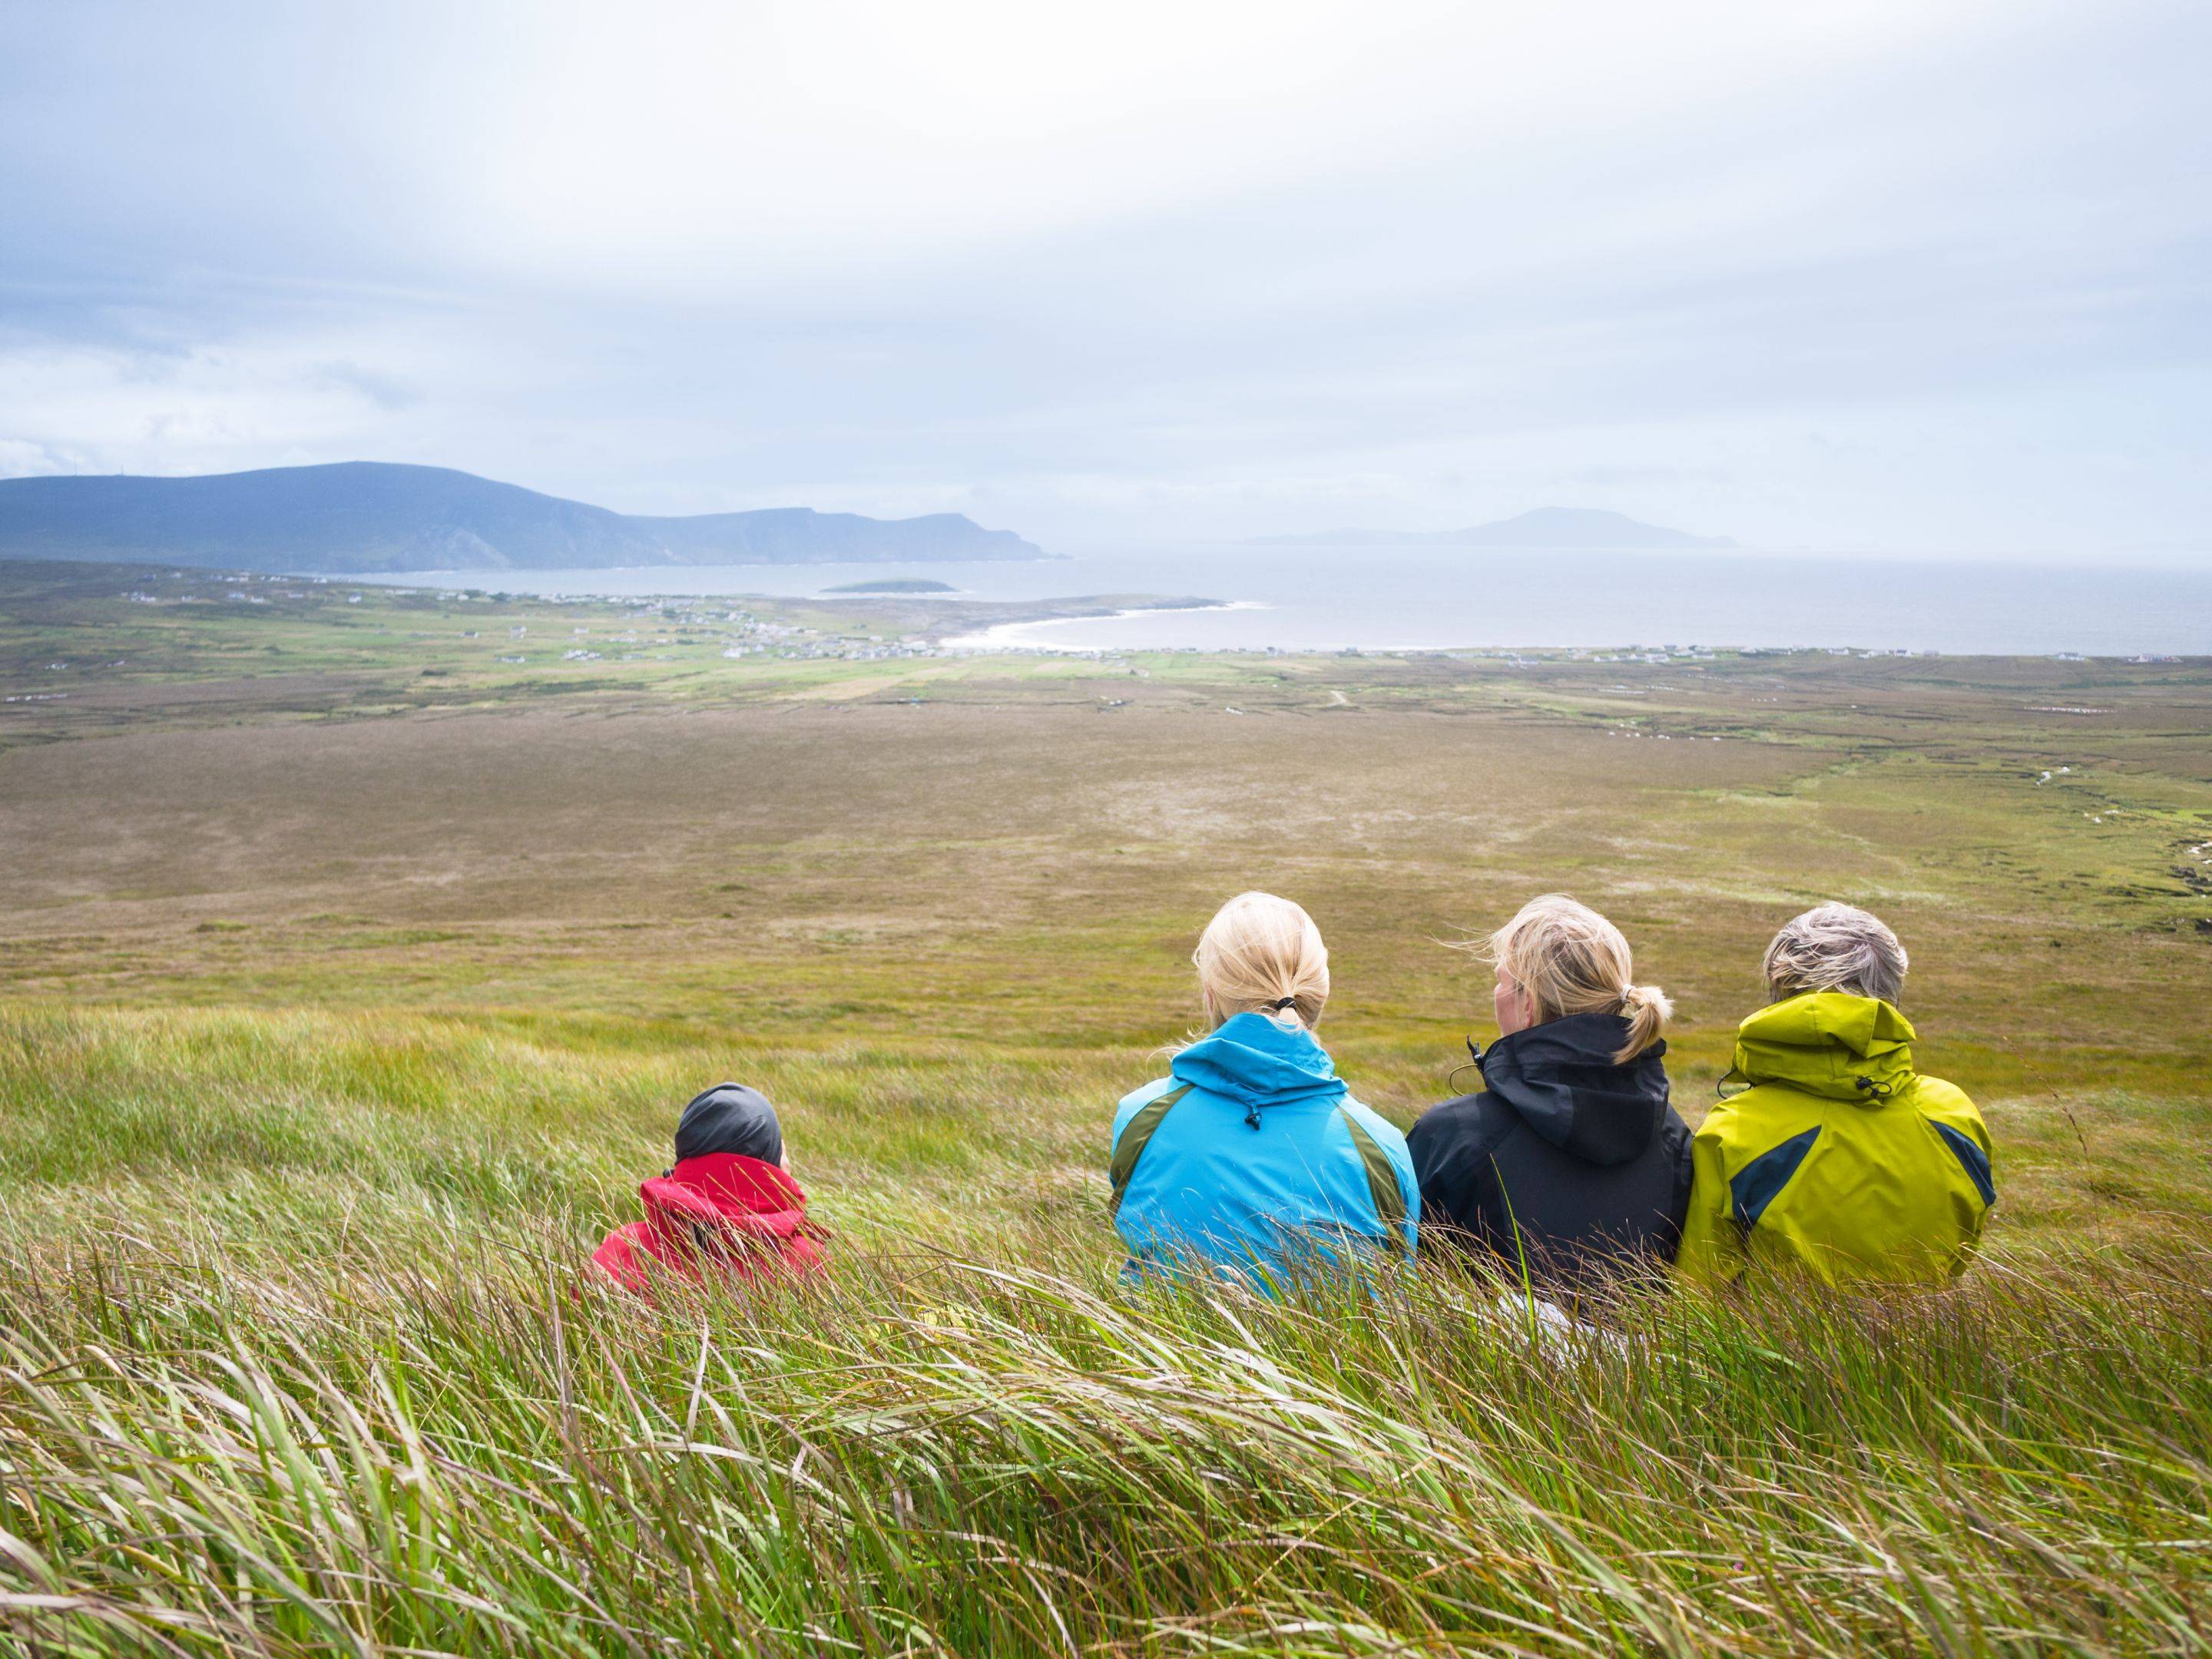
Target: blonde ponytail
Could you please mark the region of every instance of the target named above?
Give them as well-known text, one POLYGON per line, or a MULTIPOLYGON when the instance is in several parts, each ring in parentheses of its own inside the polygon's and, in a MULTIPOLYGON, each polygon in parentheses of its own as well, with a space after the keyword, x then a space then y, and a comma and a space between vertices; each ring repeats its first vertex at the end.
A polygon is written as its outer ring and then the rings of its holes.
POLYGON ((1289 900, 1253 890, 1238 896, 1224 905, 1206 928, 1193 957, 1209 1012, 1217 1023, 1239 1012, 1261 1012, 1280 1022, 1288 1018, 1311 1029, 1318 1021, 1330 990, 1327 951, 1317 928, 1304 908, 1289 900))
POLYGON ((1621 1000, 1621 1012, 1631 1024, 1627 1042, 1613 1057, 1616 1064, 1625 1064, 1657 1042, 1673 1012, 1671 1000, 1659 987, 1632 984, 1626 988, 1621 1000))
POLYGON ((1483 953, 1532 997, 1539 1023, 1581 1012, 1618 1013, 1629 1022, 1628 1039, 1613 1057, 1614 1064, 1626 1064, 1658 1042, 1673 1012, 1670 1000, 1658 987, 1632 984, 1632 958, 1624 934, 1602 915, 1565 894, 1547 894, 1532 900, 1491 937, 1483 953))

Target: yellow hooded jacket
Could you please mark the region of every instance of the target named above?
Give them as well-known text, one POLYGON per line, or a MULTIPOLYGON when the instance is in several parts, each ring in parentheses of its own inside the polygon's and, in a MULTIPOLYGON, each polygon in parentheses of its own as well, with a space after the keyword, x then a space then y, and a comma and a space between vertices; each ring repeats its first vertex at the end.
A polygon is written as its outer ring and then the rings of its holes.
POLYGON ((1964 1272, 1995 1199, 1989 1134, 1977 1108, 1959 1088, 1913 1070, 1913 1028, 1891 1003, 1832 990, 1804 994, 1757 1011, 1741 1024, 1734 1070, 1752 1086, 1717 1105, 1694 1136, 1692 1193, 1677 1264, 1685 1279, 1709 1284, 1733 1281, 1752 1263, 1792 1267, 1830 1284, 1942 1282, 1964 1272))

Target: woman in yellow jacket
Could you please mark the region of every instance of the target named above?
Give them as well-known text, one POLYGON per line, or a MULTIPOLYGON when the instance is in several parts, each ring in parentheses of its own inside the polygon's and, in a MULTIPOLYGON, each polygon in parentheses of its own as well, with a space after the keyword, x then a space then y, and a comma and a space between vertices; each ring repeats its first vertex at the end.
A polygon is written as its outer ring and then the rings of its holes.
POLYGON ((1842 904, 1826 904, 1793 919, 1771 942, 1764 963, 1772 1002, 1741 1022, 1732 1073, 1751 1086, 1717 1104, 1694 1136, 1692 1194, 1678 1259, 1678 1271, 1692 1282, 1728 1283, 1753 1265, 1788 1267, 1830 1284, 1944 1282, 1964 1272, 1995 1199, 1989 1134, 1976 1106, 1954 1085, 1917 1073, 1912 1059, 1913 1029, 1896 1006, 1908 960, 1894 933, 1871 914, 1842 904))

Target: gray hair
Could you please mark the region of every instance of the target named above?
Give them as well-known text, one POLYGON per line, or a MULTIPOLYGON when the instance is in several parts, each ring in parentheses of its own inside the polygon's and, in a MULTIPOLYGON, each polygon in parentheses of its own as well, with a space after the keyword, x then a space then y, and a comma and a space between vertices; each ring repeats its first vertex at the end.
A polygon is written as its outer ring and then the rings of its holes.
POLYGON ((1771 1000, 1778 1001, 1808 992, 1833 990, 1858 994, 1894 1004, 1899 1000, 1908 964, 1908 955, 1893 931, 1875 915, 1855 907, 1832 902, 1804 912, 1784 926, 1768 946, 1763 965, 1771 1000))

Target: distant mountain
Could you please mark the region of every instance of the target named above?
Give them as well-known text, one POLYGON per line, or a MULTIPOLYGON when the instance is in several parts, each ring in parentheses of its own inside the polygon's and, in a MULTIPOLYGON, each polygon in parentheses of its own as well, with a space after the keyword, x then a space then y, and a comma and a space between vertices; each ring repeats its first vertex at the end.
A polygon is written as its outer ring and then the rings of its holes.
POLYGON ((1462 530, 1427 532, 1375 532, 1345 529, 1309 535, 1265 537, 1254 544, 1281 545, 1438 546, 1540 550, 1733 548, 1738 544, 1726 537, 1702 537, 1636 520, 1606 510, 1545 507, 1501 520, 1462 530))
POLYGON ((1029 560, 1050 556, 1011 532, 985 530, 962 514, 943 514, 890 521, 795 507, 684 517, 629 516, 445 468, 353 461, 203 477, 70 476, 0 479, 0 557, 138 561, 289 572, 368 573, 423 569, 601 568, 623 566, 930 560, 1029 560))

